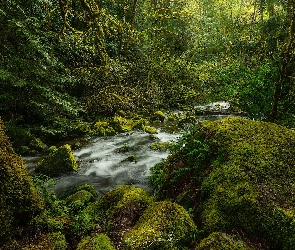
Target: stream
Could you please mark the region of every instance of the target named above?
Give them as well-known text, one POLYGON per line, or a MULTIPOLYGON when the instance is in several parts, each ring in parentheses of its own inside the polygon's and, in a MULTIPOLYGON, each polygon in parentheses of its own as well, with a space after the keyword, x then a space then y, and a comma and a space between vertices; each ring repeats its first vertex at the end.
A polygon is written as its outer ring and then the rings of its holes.
MULTIPOLYGON (((93 185, 97 192, 99 197, 120 185, 129 184, 151 191, 148 185, 148 176, 150 176, 150 168, 164 159, 168 156, 169 151, 159 151, 151 150, 150 147, 154 142, 167 142, 172 141, 176 142, 181 135, 181 132, 174 133, 168 132, 165 127, 157 127, 158 134, 153 135, 140 131, 133 131, 126 133, 122 133, 114 136, 96 137, 92 138, 89 143, 79 149, 72 151, 79 165, 78 171, 55 178, 56 185, 54 190, 59 198, 63 198, 70 194, 78 186, 87 183, 93 185), (135 162, 125 161, 131 154, 137 158, 135 162), (125 150, 122 150, 123 146, 125 150)), ((208 110, 227 111, 230 106, 228 102, 217 102, 206 105, 198 106, 198 110, 208 110)), ((24 157, 27 168, 32 170, 39 157, 24 157)), ((197 120, 212 119, 220 119, 229 115, 222 115, 198 116, 197 120)), ((165 122, 161 126, 165 126, 165 122)))

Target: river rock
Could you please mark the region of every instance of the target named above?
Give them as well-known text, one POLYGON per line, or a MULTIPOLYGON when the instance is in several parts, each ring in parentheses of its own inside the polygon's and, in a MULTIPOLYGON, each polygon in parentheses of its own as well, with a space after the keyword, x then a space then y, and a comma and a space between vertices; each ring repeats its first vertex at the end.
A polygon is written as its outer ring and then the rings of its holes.
POLYGON ((200 224, 207 235, 214 232, 227 232, 239 227, 244 234, 251 235, 253 239, 259 237, 279 249, 293 249, 295 244, 295 187, 294 183, 295 175, 295 131, 286 128, 275 124, 250 120, 236 117, 231 117, 225 119, 208 123, 192 130, 190 134, 182 138, 166 162, 157 165, 152 171, 151 183, 159 198, 174 200, 194 210, 195 219, 200 224))
POLYGON ((69 145, 67 144, 58 148, 52 147, 50 149, 50 153, 47 157, 43 159, 36 165, 35 170, 37 173, 41 173, 49 176, 52 177, 67 173, 72 171, 76 171, 78 169, 78 165, 69 145))

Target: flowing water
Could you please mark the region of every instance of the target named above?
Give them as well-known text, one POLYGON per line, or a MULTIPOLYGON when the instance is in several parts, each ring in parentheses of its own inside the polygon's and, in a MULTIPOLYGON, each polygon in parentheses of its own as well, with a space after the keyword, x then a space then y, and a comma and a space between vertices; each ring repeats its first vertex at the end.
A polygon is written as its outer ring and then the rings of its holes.
MULTIPOLYGON (((148 176, 150 176, 150 168, 169 156, 167 151, 155 151, 150 149, 151 144, 155 142, 161 142, 176 141, 182 134, 168 132, 162 128, 158 128, 158 134, 151 135, 141 131, 134 131, 113 136, 100 137, 92 138, 89 143, 84 146, 80 149, 73 151, 75 157, 80 166, 78 171, 54 179, 56 183, 55 191, 60 198, 64 197, 71 193, 73 189, 82 184, 88 183, 94 186, 100 196, 104 193, 115 188, 120 185, 125 184, 131 184, 137 187, 143 188, 149 191, 148 180, 148 176), (131 154, 137 158, 135 162, 125 161, 131 154)), ((219 102, 197 107, 200 110, 228 110, 230 105, 226 102, 219 102)), ((28 168, 33 169, 35 162, 40 158, 36 157, 26 157, 24 159, 28 168)), ((197 118, 201 120, 206 119, 220 119, 224 117, 222 114, 217 116, 205 117, 201 116, 197 118)))

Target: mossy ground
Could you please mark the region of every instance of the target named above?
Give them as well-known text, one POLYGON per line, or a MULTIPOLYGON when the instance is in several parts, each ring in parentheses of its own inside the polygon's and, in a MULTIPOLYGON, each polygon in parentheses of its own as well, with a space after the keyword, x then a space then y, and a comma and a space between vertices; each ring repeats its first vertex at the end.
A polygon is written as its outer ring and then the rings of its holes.
POLYGON ((291 249, 295 245, 294 228, 294 196, 295 188, 294 183, 295 171, 294 167, 295 157, 295 131, 270 123, 253 121, 234 117, 212 122, 193 130, 191 134, 182 139, 174 150, 174 152, 165 163, 159 164, 153 169, 153 175, 151 182, 160 198, 170 198, 194 210, 196 222, 207 234, 216 231, 226 231, 236 227, 240 228, 249 234, 265 238, 275 246, 279 246, 283 249, 291 249))
POLYGON ((5 136, 4 125, 0 119, 0 197, 0 246, 4 241, 15 233, 16 233, 18 227, 25 226, 32 217, 42 211, 44 204, 43 200, 39 195, 33 185, 32 180, 27 171, 20 156, 15 153, 6 135, 5 136))

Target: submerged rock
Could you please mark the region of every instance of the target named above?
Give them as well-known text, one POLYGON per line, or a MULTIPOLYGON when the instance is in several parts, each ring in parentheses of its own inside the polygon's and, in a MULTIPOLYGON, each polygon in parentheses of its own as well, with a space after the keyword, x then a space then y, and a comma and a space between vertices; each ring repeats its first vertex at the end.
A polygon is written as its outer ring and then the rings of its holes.
POLYGON ((203 230, 208 234, 218 231, 223 233, 237 227, 249 235, 258 236, 265 239, 273 246, 283 249, 293 249, 295 244, 295 187, 294 183, 295 175, 295 131, 270 123, 230 117, 222 120, 211 122, 192 130, 191 134, 181 139, 167 161, 157 165, 152 171, 151 183, 159 198, 165 199, 169 198, 195 210, 195 219, 201 225, 203 230))
POLYGON ((58 148, 54 147, 50 147, 50 154, 36 165, 35 170, 37 173, 41 173, 52 177, 67 173, 72 171, 76 171, 78 169, 78 165, 69 145, 67 144, 58 148))

